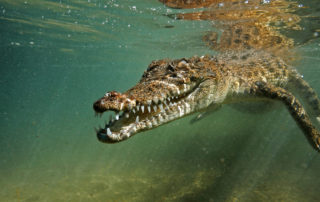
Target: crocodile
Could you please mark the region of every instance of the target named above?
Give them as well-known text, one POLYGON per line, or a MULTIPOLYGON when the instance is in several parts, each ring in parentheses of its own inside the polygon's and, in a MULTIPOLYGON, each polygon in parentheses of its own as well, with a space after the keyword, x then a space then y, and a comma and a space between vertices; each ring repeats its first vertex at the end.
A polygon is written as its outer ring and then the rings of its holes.
MULTIPOLYGON (((273 29, 266 29, 264 17, 261 23, 253 23, 253 28, 248 25, 250 21, 232 23, 225 23, 229 29, 229 34, 223 33, 234 40, 244 35, 249 35, 243 46, 236 46, 228 41, 220 40, 221 44, 217 45, 217 37, 205 37, 205 41, 210 41, 213 48, 221 50, 219 54, 215 55, 194 56, 190 58, 154 60, 148 67, 137 84, 125 92, 109 91, 101 98, 94 102, 93 107, 96 113, 100 114, 109 111, 114 111, 116 116, 110 116, 110 120, 103 128, 97 129, 97 136, 100 141, 106 143, 116 143, 127 139, 140 132, 152 129, 178 119, 198 112, 209 113, 216 110, 220 105, 247 101, 252 102, 271 100, 278 100, 284 104, 314 149, 320 152, 320 133, 316 126, 320 124, 320 100, 314 89, 310 86, 290 63, 290 59, 284 56, 292 46, 292 41, 273 29), (277 43, 283 47, 281 51, 276 50, 266 43, 252 43, 252 41, 267 36, 275 37, 277 35, 277 43), (243 31, 247 26, 256 31, 251 33, 243 31), (262 34, 261 29, 266 31, 262 34), (302 100, 306 107, 301 104, 302 100)), ((161 0, 168 6, 180 8, 201 7, 201 2, 205 2, 204 7, 208 7, 209 1, 212 8, 221 1, 216 0, 206 1, 193 1, 200 3, 193 5, 188 4, 183 0, 161 0)), ((233 0, 227 0, 223 3, 236 2, 233 0)), ((204 15, 200 13, 193 16, 204 15)))

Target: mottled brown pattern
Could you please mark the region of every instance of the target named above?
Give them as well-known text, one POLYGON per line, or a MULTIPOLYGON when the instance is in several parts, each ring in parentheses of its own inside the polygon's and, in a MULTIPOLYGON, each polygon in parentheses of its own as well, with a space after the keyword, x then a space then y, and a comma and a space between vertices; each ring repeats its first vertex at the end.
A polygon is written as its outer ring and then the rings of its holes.
MULTIPOLYGON (((167 6, 173 8, 185 8, 183 9, 190 8, 199 8, 208 7, 213 4, 216 3, 221 2, 221 0, 158 0, 163 3, 167 6)), ((234 1, 232 0, 224 0, 227 1, 234 1)))
MULTIPOLYGON (((207 33, 202 39, 213 49, 218 51, 252 49, 262 49, 277 55, 282 55, 287 62, 297 57, 291 50, 291 52, 287 51, 294 46, 294 41, 280 33, 280 29, 302 30, 298 23, 301 21, 299 16, 293 13, 297 8, 297 3, 283 0, 271 1, 267 4, 263 4, 260 0, 243 1, 235 0, 226 1, 220 0, 216 1, 210 1, 210 6, 208 1, 203 1, 202 7, 207 7, 206 9, 200 12, 182 13, 171 16, 177 19, 190 20, 210 20, 223 32, 219 34, 214 31, 207 33)), ((166 5, 173 7, 186 8, 190 8, 189 4, 184 7, 184 1, 167 1, 166 5), (176 2, 176 6, 172 5, 176 2)), ((202 1, 196 1, 198 6, 196 7, 200 7, 202 1)), ((189 2, 196 2, 194 1, 186 1, 189 2)))
POLYGON ((179 14, 170 17, 187 20, 211 20, 221 32, 210 32, 203 36, 204 41, 213 49, 219 51, 220 55, 183 58, 174 60, 168 59, 153 61, 148 67, 137 84, 130 89, 123 93, 111 91, 94 103, 94 108, 97 113, 102 113, 109 110, 115 111, 117 115, 102 128, 97 131, 98 139, 103 142, 114 143, 125 140, 137 133, 154 128, 187 115, 201 111, 209 112, 224 104, 242 101, 279 100, 283 102, 311 144, 316 150, 320 151, 320 134, 313 123, 320 124, 320 101, 316 93, 295 69, 288 64, 296 55, 291 51, 294 46, 294 41, 281 33, 279 29, 300 29, 299 24, 300 17, 292 13, 298 8, 296 3, 283 0, 275 0, 268 3, 263 3, 259 0, 245 1, 227 0, 197 0, 193 1, 187 0, 159 0, 168 6, 174 8, 205 8, 200 12, 179 14), (294 93, 298 94, 310 110, 307 112, 294 93))

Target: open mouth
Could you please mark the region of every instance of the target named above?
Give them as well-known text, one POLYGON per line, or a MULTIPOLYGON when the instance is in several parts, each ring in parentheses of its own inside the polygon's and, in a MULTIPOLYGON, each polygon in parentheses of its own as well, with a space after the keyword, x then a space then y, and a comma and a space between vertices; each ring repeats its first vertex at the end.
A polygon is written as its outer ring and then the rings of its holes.
MULTIPOLYGON (((110 115, 109 121, 104 128, 100 128, 97 132, 97 136, 100 141, 107 143, 114 143, 122 141, 130 137, 139 132, 151 129, 169 122, 176 119, 184 116, 194 111, 193 99, 193 93, 196 91, 197 85, 192 87, 190 86, 184 88, 180 94, 180 91, 171 96, 167 96, 165 99, 159 100, 150 100, 143 104, 135 100, 135 107, 127 108, 123 110, 110 109, 115 112, 115 115, 110 115)), ((97 110, 95 109, 97 113, 102 113, 97 110)), ((121 102, 120 104, 122 107, 123 105, 121 102)))

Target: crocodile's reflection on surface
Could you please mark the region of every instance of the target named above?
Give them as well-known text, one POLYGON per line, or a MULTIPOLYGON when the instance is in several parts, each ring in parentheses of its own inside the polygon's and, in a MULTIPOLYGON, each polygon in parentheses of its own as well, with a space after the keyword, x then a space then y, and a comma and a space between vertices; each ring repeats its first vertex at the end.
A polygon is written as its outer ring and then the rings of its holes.
POLYGON ((141 131, 148 130, 193 113, 201 111, 211 111, 224 104, 242 101, 278 100, 283 102, 311 144, 316 150, 320 151, 320 134, 314 125, 320 124, 320 101, 316 93, 295 69, 291 65, 293 58, 296 58, 296 53, 292 51, 294 40, 280 33, 279 28, 297 30, 301 29, 299 25, 300 17, 291 13, 300 7, 297 3, 282 0, 274 1, 248 1, 222 0, 200 1, 172 0, 160 0, 168 6, 175 8, 205 8, 200 12, 179 14, 170 16, 178 19, 191 20, 210 20, 214 22, 215 26, 221 29, 221 33, 211 32, 206 34, 202 39, 213 49, 220 52, 220 55, 185 58, 173 60, 168 59, 153 61, 143 75, 141 79, 134 87, 123 93, 111 91, 94 103, 94 109, 98 114, 109 110, 117 112, 115 116, 102 128, 97 131, 98 139, 103 142, 114 143, 122 141, 141 131), (312 111, 307 113, 301 103, 293 93, 292 89, 299 95, 312 111))

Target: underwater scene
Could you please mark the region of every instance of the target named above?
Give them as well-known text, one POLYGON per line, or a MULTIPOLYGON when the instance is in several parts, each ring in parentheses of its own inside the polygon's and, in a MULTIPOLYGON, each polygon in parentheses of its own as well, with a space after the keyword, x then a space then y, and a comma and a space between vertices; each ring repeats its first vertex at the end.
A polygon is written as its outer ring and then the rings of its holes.
MULTIPOLYGON (((197 112, 151 129, 140 132, 124 141, 108 145, 96 137, 115 112, 96 113, 92 106, 99 98, 108 96, 110 91, 125 92, 137 84, 153 60, 190 58, 196 55, 209 57, 236 50, 240 52, 262 50, 278 57, 298 71, 303 79, 312 87, 315 93, 320 94, 320 3, 316 0, 202 0, 13 0, 0 0, 0 92, 1 96, 0 115, 0 201, 9 202, 65 201, 136 201, 226 201, 230 202, 251 201, 285 201, 314 202, 319 201, 320 185, 320 153, 311 144, 284 104, 278 101, 257 103, 252 102, 224 104, 205 116, 197 112), (244 37, 244 42, 236 38, 238 34, 244 37)), ((306 106, 315 128, 319 131, 320 125, 311 110, 306 106)))

